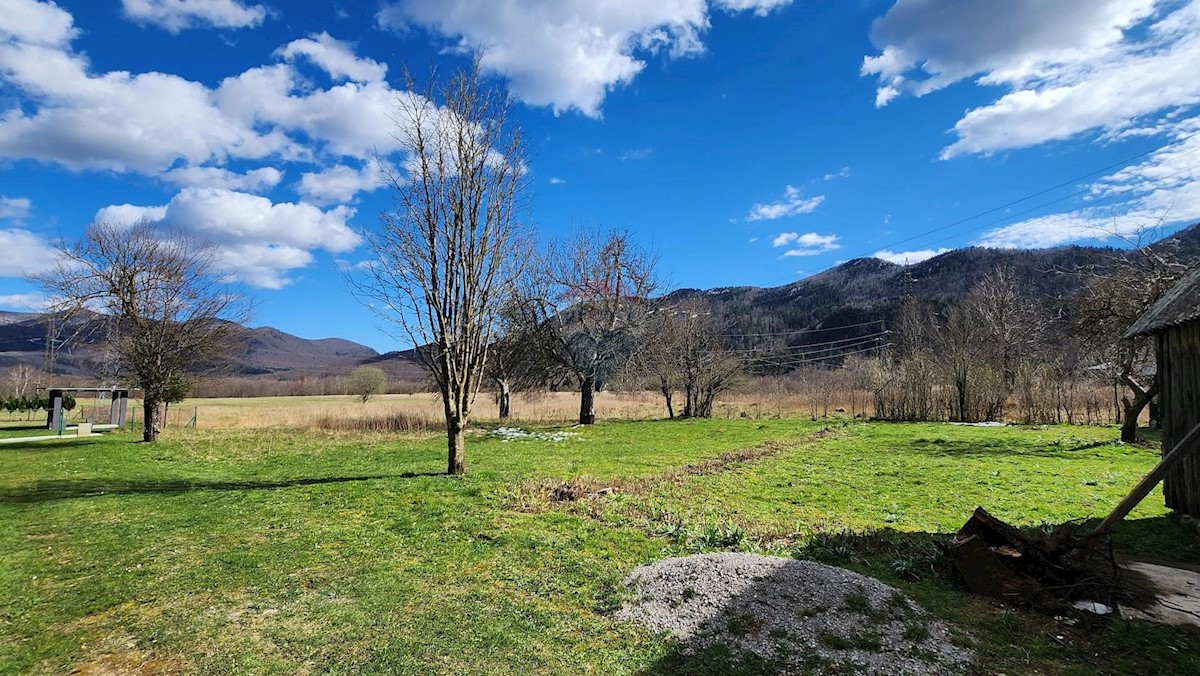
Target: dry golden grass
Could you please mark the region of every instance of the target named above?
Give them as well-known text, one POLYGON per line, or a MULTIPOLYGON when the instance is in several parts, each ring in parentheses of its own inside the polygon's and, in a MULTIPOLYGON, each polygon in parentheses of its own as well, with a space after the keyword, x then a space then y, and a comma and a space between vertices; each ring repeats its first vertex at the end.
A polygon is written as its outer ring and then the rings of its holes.
MULTIPOLYGON (((401 419, 419 429, 425 420, 434 428, 441 427, 442 404, 436 393, 380 395, 363 404, 352 396, 312 396, 191 399, 170 408, 168 426, 179 426, 187 423, 195 412, 199 428, 271 428, 330 429, 342 427, 364 429, 384 429, 401 419)), ((809 413, 808 403, 799 396, 766 392, 732 394, 719 400, 714 407, 714 417, 782 417, 809 413)), ((512 403, 513 424, 571 422, 578 416, 578 394, 571 392, 535 392, 514 394, 512 403)), ((596 395, 597 417, 602 420, 627 420, 665 418, 666 412, 661 396, 654 392, 601 392, 596 395)), ((497 409, 492 395, 483 392, 476 401, 473 415, 476 420, 496 421, 497 409)), ((683 402, 676 400, 677 411, 683 402)))

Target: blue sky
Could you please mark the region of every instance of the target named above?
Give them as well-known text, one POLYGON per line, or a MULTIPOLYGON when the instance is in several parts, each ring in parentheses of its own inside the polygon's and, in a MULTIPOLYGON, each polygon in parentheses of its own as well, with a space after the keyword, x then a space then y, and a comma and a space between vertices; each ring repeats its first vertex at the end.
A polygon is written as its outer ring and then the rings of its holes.
POLYGON ((944 249, 964 246, 1037 247, 1077 243, 1116 243, 1139 226, 1163 220, 1172 228, 1200 218, 1200 0, 661 0, 289 0, 0 0, 0 310, 34 310, 40 299, 23 278, 53 261, 53 241, 75 237, 91 221, 144 219, 195 232, 222 245, 222 270, 250 288, 258 303, 255 321, 307 337, 343 336, 383 350, 401 347, 345 290, 336 269, 364 260, 359 233, 374 226, 389 197, 379 186, 374 156, 397 164, 388 115, 405 64, 419 75, 463 65, 469 48, 483 48, 485 69, 509 84, 531 151, 533 218, 542 238, 568 233, 577 223, 627 229, 657 253, 671 286, 781 285, 861 255, 913 263, 944 249), (980 214, 1043 191, 1004 210, 980 214))

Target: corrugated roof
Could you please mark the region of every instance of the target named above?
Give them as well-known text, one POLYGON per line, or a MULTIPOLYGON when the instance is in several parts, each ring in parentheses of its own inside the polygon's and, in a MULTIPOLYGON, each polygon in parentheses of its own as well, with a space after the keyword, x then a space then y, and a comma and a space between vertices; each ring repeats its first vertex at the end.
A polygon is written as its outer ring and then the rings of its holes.
POLYGON ((1125 335, 1130 337, 1155 333, 1167 328, 1180 325, 1200 318, 1200 266, 1186 275, 1131 326, 1125 335))

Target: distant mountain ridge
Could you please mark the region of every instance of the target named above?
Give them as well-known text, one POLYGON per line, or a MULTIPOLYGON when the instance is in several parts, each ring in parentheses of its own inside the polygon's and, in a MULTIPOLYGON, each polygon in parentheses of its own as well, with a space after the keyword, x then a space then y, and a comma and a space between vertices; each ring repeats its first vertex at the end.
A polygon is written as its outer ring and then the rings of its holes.
MULTIPOLYGON (((1070 271, 1108 266, 1117 250, 1110 247, 1069 246, 1046 249, 997 249, 974 247, 952 250, 916 264, 901 265, 875 258, 856 258, 799 281, 778 287, 728 287, 710 290, 680 289, 666 296, 669 301, 700 295, 712 304, 714 314, 722 318, 730 333, 747 348, 755 336, 784 334, 778 342, 792 346, 836 341, 869 334, 890 323, 908 297, 915 296, 942 306, 961 298, 990 271, 1002 266, 1010 267, 1034 295, 1065 300, 1083 285, 1085 278, 1070 271)), ((1173 246, 1180 255, 1200 261, 1200 224, 1195 224, 1155 243, 1155 247, 1173 246)))
MULTIPOLYGON (((229 368, 230 374, 245 376, 267 376, 279 373, 344 366, 346 370, 365 360, 378 357, 379 353, 370 347, 340 338, 304 339, 271 327, 245 328, 239 342, 244 346, 229 368)), ((0 369, 22 363, 41 369, 44 365, 47 330, 46 318, 42 314, 0 311, 0 369)), ((106 335, 104 318, 100 315, 90 314, 69 324, 60 335, 72 337, 60 349, 55 360, 56 372, 66 375, 94 375, 102 370, 103 346, 106 335)))
MULTIPOLYGON (((964 296, 986 273, 1001 266, 1011 267, 1031 291, 1044 297, 1066 299, 1083 285, 1084 278, 1068 271, 1108 265, 1117 249, 1102 247, 1071 246, 1049 249, 1020 250, 977 248, 956 249, 912 265, 901 265, 874 258, 857 258, 793 283, 771 288, 747 286, 723 287, 709 290, 679 289, 664 297, 669 302, 700 295, 710 302, 738 347, 758 347, 766 334, 777 344, 792 346, 847 340, 872 334, 892 321, 908 296, 922 297, 941 307, 964 296)), ((284 380, 347 374, 354 366, 368 364, 383 367, 393 379, 416 380, 424 378, 412 350, 381 354, 371 348, 342 338, 304 339, 271 327, 245 328, 244 347, 230 368, 233 375, 284 380)), ((42 367, 46 336, 45 317, 36 313, 0 312, 0 368, 22 363, 42 367)), ((95 375, 101 368, 104 319, 97 314, 81 320, 67 332, 79 337, 59 352, 56 371, 68 375, 95 375)), ((1182 256, 1200 260, 1200 223, 1165 238, 1154 246, 1174 246, 1182 256)))

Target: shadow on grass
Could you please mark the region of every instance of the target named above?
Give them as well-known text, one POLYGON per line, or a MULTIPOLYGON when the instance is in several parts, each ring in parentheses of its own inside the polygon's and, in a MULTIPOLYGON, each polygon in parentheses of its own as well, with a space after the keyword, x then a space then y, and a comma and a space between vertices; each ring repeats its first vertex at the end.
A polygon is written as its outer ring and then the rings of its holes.
POLYGON ((318 485, 392 479, 407 479, 423 477, 446 476, 437 472, 406 472, 404 473, 359 476, 302 478, 272 481, 216 481, 180 479, 142 480, 108 479, 104 478, 88 479, 42 480, 31 485, 0 489, 0 503, 9 505, 34 504, 69 499, 95 497, 110 495, 129 495, 148 494, 171 495, 199 491, 243 491, 266 490, 318 485))
POLYGON ((958 440, 939 438, 920 437, 905 445, 906 450, 933 455, 960 458, 978 458, 1016 456, 1038 457, 1060 459, 1087 458, 1082 452, 1115 444, 1119 441, 1115 435, 1112 440, 1089 442, 1080 441, 1073 444, 1050 444, 1039 446, 1028 446, 1004 439, 993 439, 981 438, 958 440))
MULTIPOLYGON (((0 443, 0 453, 18 451, 42 451, 68 449, 75 449, 86 446, 90 446, 98 443, 111 442, 113 439, 104 435, 88 437, 79 437, 72 435, 65 435, 61 437, 52 435, 46 435, 45 439, 7 443, 0 443)), ((0 437, 1 442, 4 437, 0 437)))

